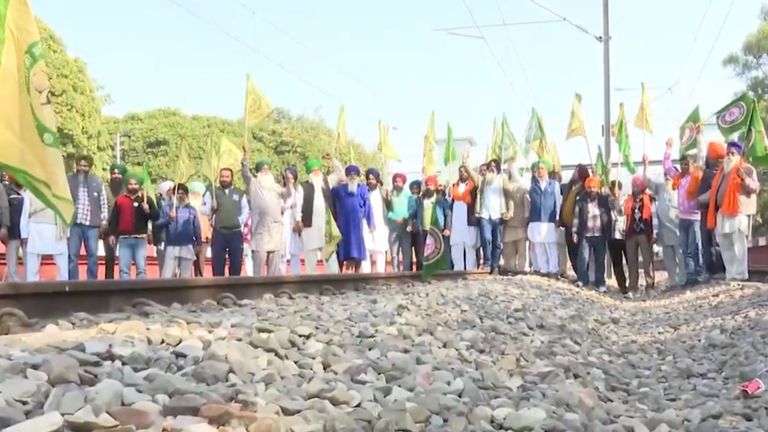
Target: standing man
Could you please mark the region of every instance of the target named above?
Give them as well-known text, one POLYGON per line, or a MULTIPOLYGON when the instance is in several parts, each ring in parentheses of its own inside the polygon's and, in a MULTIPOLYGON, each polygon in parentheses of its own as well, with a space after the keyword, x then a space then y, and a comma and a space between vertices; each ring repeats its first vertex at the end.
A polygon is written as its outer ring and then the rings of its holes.
POLYGON ((601 181, 599 177, 591 176, 584 182, 585 190, 577 199, 574 211, 574 219, 571 224, 572 238, 573 243, 577 245, 578 249, 577 274, 578 278, 577 286, 584 287, 589 285, 589 273, 588 269, 590 254, 594 255, 595 270, 595 286, 600 293, 606 293, 605 276, 606 241, 611 235, 611 212, 607 196, 599 193, 601 181))
POLYGON ((558 216, 562 202, 562 196, 560 192, 560 186, 557 181, 549 178, 549 172, 552 167, 551 162, 544 160, 540 160, 531 164, 531 170, 533 174, 529 193, 530 199, 530 213, 528 219, 527 235, 531 245, 532 271, 556 277, 559 273, 557 240, 558 232, 558 216))
POLYGON ((523 183, 516 168, 512 165, 510 168, 511 189, 507 200, 508 204, 510 217, 505 223, 503 231, 503 245, 502 252, 506 269, 514 274, 527 273, 529 257, 528 250, 527 234, 526 232, 530 210, 530 201, 529 190, 523 183))
POLYGON ((642 254, 643 266, 645 278, 645 290, 646 294, 654 293, 655 281, 653 267, 653 245, 656 241, 656 235, 658 223, 655 207, 655 199, 649 194, 643 176, 637 175, 632 178, 632 194, 627 197, 624 207, 624 212, 626 216, 626 249, 629 273, 628 298, 638 291, 639 275, 639 255, 642 254))
POLYGON ((478 191, 476 180, 472 176, 467 164, 467 157, 458 169, 458 180, 451 186, 451 234, 450 238, 451 250, 451 260, 453 264, 453 269, 457 271, 472 271, 477 269, 476 251, 478 244, 478 218, 475 213, 478 191))
POLYGON ((680 279, 683 284, 688 286, 696 284, 703 275, 703 270, 701 260, 701 250, 700 213, 698 201, 698 191, 703 173, 696 166, 691 157, 683 154, 680 158, 680 172, 677 173, 671 162, 671 152, 673 141, 671 137, 666 143, 667 147, 664 155, 663 162, 665 173, 672 178, 672 189, 677 191, 677 201, 679 213, 679 246, 684 262, 683 274, 680 279))
POLYGON ((647 175, 648 157, 643 154, 643 177, 646 184, 655 199, 655 206, 658 223, 658 230, 654 230, 658 243, 661 247, 664 266, 667 272, 669 287, 675 289, 681 287, 685 282, 685 262, 680 245, 679 232, 679 212, 677 195, 673 192, 673 179, 678 176, 679 172, 675 167, 671 167, 669 171, 665 171, 663 181, 655 181, 647 175))
POLYGON ((116 199, 114 207, 109 219, 109 241, 112 247, 119 247, 118 261, 121 280, 131 279, 131 265, 134 264, 136 269, 136 279, 146 279, 146 251, 148 244, 147 238, 150 221, 157 221, 159 217, 159 212, 152 197, 148 197, 141 189, 142 183, 142 177, 134 173, 127 173, 125 177, 126 181, 126 191, 116 199))
MULTIPOLYGON (((720 168, 726 155, 725 145, 720 142, 713 141, 708 144, 704 170, 698 191, 700 211, 703 215, 707 215, 709 204, 709 193, 712 187, 712 183, 716 174, 720 168)), ((700 226, 702 259, 704 273, 701 280, 707 281, 711 276, 722 274, 724 270, 723 260, 718 246, 715 237, 714 229, 709 229, 706 217, 702 217, 700 226)))
POLYGON ((612 224, 611 235, 608 240, 608 250, 610 257, 613 271, 617 284, 622 295, 628 295, 627 284, 624 266, 627 261, 625 235, 625 227, 626 221, 624 213, 624 201, 622 195, 622 183, 617 180, 611 180, 609 189, 610 193, 609 200, 609 205, 611 213, 611 220, 612 224))
POLYGON ((206 186, 203 182, 194 181, 189 183, 188 187, 189 191, 189 201, 192 207, 196 209, 201 231, 201 244, 196 250, 196 258, 193 267, 195 277, 203 277, 205 272, 206 257, 211 237, 212 229, 210 221, 207 217, 202 214, 201 210, 203 197, 206 191, 206 186))
MULTIPOLYGON (((157 227, 153 224, 150 233, 149 244, 155 246, 155 255, 158 267, 159 274, 162 275, 164 262, 165 238, 165 230, 157 227)), ((172 203, 175 198, 174 193, 174 188, 175 184, 171 181, 166 180, 160 183, 157 190, 156 201, 159 208, 161 208, 172 203)))
POLYGON ((226 167, 219 170, 219 186, 213 189, 213 199, 211 194, 206 194, 203 198, 201 213, 213 221, 213 229, 211 241, 212 272, 214 277, 225 275, 225 265, 229 259, 229 276, 240 276, 242 270, 243 250, 243 227, 249 212, 248 201, 245 192, 233 186, 234 171, 226 167))
POLYGON ((70 174, 67 179, 76 210, 75 218, 69 232, 68 248, 69 252, 69 280, 79 280, 79 260, 81 247, 84 245, 87 258, 87 280, 97 280, 98 270, 98 242, 100 234, 106 231, 109 214, 106 191, 103 182, 98 178, 90 174, 94 159, 89 155, 80 155, 75 158, 76 166, 76 173, 70 174))
POLYGON ((67 280, 69 275, 67 263, 68 251, 66 222, 62 221, 57 215, 35 196, 28 191, 23 192, 25 204, 22 212, 20 224, 20 234, 22 238, 27 238, 25 268, 26 282, 35 282, 40 280, 40 266, 43 255, 52 255, 57 268, 57 280, 62 281, 67 280))
MULTIPOLYGON (((8 274, 7 279, 11 282, 19 282, 25 280, 23 272, 20 276, 18 270, 18 261, 19 251, 22 250, 22 256, 26 256, 26 236, 22 236, 21 231, 21 225, 22 215, 25 209, 29 205, 25 190, 21 184, 19 184, 13 176, 7 174, 8 182, 4 189, 8 199, 8 204, 9 224, 7 232, 6 255, 7 272, 8 274)), ((0 241, 5 235, 0 228, 0 241)), ((27 260, 24 258, 24 265, 27 266, 27 260)))
POLYGON ((336 221, 342 237, 338 249, 339 259, 342 263, 346 272, 360 273, 362 260, 366 259, 367 253, 364 236, 364 229, 375 229, 374 216, 371 208, 367 186, 360 183, 359 178, 361 173, 359 168, 355 165, 348 165, 345 169, 346 183, 335 186, 331 191, 333 202, 335 207, 336 221))
POLYGON ((490 274, 498 274, 498 268, 501 256, 502 240, 502 219, 508 218, 507 200, 505 196, 510 190, 509 180, 501 172, 500 160, 494 159, 487 163, 487 173, 480 182, 475 210, 475 215, 479 218, 481 239, 483 251, 484 263, 489 264, 490 274))
POLYGON ((390 227, 389 238, 389 244, 393 269, 395 272, 410 271, 412 266, 411 239, 410 234, 407 230, 409 214, 408 207, 409 193, 403 188, 407 180, 405 175, 401 173, 395 173, 392 178, 393 190, 391 194, 390 205, 390 209, 387 215, 390 227), (402 253, 402 261, 400 259, 402 253))
MULTIPOLYGON (((322 256, 326 241, 327 232, 326 228, 328 216, 334 211, 331 194, 331 186, 336 184, 341 176, 337 173, 326 176, 322 171, 323 163, 318 159, 310 159, 305 164, 305 170, 308 175, 308 179, 302 183, 301 222, 301 234, 307 274, 317 274, 317 259, 322 256)), ((335 254, 325 261, 325 273, 338 273, 338 263, 335 254)))
MULTIPOLYGON (((111 215, 116 198, 125 192, 125 184, 124 177, 127 172, 127 168, 124 164, 112 163, 109 168, 109 178, 107 194, 108 210, 111 215)), ((112 247, 105 232, 103 235, 103 241, 105 257, 105 279, 109 280, 114 279, 114 275, 116 254, 116 249, 112 247)))
POLYGON ((159 220, 154 224, 157 228, 165 230, 165 241, 164 262, 161 275, 162 278, 192 278, 194 273, 193 267, 196 257, 196 250, 201 246, 201 226, 196 209, 188 201, 189 189, 184 183, 178 183, 175 187, 176 203, 164 204, 159 220))
POLYGON ((752 220, 756 212, 757 204, 757 194, 760 188, 756 170, 742 159, 743 147, 739 142, 733 141, 726 146, 726 156, 722 166, 717 172, 712 183, 712 188, 709 195, 709 204, 707 212, 707 224, 709 229, 714 229, 720 247, 724 262, 727 282, 743 281, 748 279, 748 260, 747 239, 751 234, 752 220))
POLYGON ((370 273, 372 269, 372 265, 371 261, 375 261, 375 269, 377 273, 384 273, 386 270, 386 253, 389 248, 389 230, 387 222, 387 214, 389 210, 391 198, 389 192, 383 188, 383 184, 378 170, 374 168, 369 168, 365 172, 369 198, 373 220, 373 226, 369 225, 364 232, 364 236, 367 253, 366 258, 362 263, 362 272, 366 273, 370 273))
MULTIPOLYGON (((559 219, 561 226, 565 229, 564 236, 565 244, 567 251, 568 259, 574 272, 578 273, 578 254, 579 250, 578 245, 574 244, 571 229, 571 225, 574 219, 573 214, 575 207, 577 197, 581 195, 585 188, 584 183, 589 176, 589 170, 584 164, 578 164, 575 169, 568 183, 561 186, 563 202, 559 215, 559 219)), ((562 268, 566 270, 567 266, 560 262, 562 268)), ((560 177, 560 173, 555 173, 556 177, 560 177)))
POLYGON ((283 237, 282 208, 282 197, 283 189, 276 181, 271 171, 270 162, 265 160, 257 162, 255 166, 255 176, 251 175, 248 165, 248 153, 246 152, 243 157, 241 167, 243 179, 249 193, 251 205, 251 242, 250 246, 253 252, 253 272, 255 277, 265 275, 272 276, 281 274, 280 266, 283 237))
POLYGON ((438 180, 436 176, 432 175, 427 177, 424 182, 425 188, 420 197, 417 197, 415 201, 415 209, 408 229, 418 235, 422 246, 421 255, 423 257, 427 236, 427 232, 432 225, 432 221, 436 219, 437 223, 436 229, 439 229, 444 237, 451 235, 451 224, 452 218, 450 205, 446 199, 437 193, 438 184, 438 180))
MULTIPOLYGON (((415 216, 417 201, 422 192, 422 184, 421 180, 414 180, 409 183, 409 189, 411 194, 408 198, 408 205, 409 221, 406 229, 409 233, 411 237, 412 252, 413 262, 415 263, 415 271, 421 271, 423 264, 423 259, 424 245, 420 235, 411 229, 410 222, 415 216)), ((410 267, 405 271, 413 271, 414 268, 410 267)))

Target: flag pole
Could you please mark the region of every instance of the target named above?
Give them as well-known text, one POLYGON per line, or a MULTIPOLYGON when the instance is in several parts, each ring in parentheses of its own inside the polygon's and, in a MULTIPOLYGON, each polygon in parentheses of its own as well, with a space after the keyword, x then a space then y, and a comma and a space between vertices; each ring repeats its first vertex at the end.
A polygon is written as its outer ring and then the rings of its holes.
POLYGON ((594 176, 595 166, 594 159, 593 159, 591 151, 591 147, 589 143, 588 137, 585 135, 584 137, 588 153, 589 161, 590 159, 590 163, 592 166, 592 170, 594 176))

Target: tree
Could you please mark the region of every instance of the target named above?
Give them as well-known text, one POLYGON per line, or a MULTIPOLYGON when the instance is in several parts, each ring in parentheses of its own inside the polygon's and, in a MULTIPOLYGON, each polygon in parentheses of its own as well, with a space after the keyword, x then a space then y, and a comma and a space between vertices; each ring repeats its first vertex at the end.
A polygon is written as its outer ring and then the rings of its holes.
POLYGON ((88 74, 86 66, 83 61, 68 54, 62 40, 42 21, 38 20, 42 43, 47 52, 47 68, 50 79, 52 100, 58 123, 57 128, 61 139, 65 159, 70 160, 77 153, 87 153, 94 156, 96 172, 106 171, 105 150, 109 150, 109 141, 105 141, 101 110, 108 97, 98 94, 99 88, 88 74))
MULTIPOLYGON (((761 8, 760 15, 761 20, 756 30, 747 35, 740 50, 729 54, 723 61, 724 66, 731 69, 737 77, 744 81, 747 91, 757 100, 764 125, 768 119, 768 5, 761 8)), ((756 234, 768 234, 768 189, 762 188, 758 201, 758 211, 754 225, 756 234)))

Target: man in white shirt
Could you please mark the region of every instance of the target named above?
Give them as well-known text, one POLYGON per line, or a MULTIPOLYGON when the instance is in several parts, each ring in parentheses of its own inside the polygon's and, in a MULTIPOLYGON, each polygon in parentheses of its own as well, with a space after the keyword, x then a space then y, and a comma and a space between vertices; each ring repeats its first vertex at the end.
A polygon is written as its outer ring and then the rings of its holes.
POLYGON ((502 245, 502 219, 508 219, 507 202, 505 198, 505 191, 511 190, 508 178, 502 175, 500 161, 494 158, 487 163, 487 172, 480 183, 476 204, 475 213, 480 219, 480 233, 483 252, 484 262, 489 264, 490 274, 498 274, 502 245))

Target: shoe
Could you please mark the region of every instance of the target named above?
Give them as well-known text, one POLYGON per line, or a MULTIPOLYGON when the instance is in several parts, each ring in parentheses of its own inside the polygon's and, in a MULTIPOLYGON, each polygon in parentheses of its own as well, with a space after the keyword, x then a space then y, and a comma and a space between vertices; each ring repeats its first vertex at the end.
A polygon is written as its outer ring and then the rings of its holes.
POLYGON ((601 286, 597 288, 597 291, 600 293, 607 293, 607 287, 605 286, 601 286))
POLYGON ((627 293, 623 293, 623 298, 627 300, 632 300, 634 296, 633 293, 629 292, 625 292, 627 293))
POLYGON ((493 266, 490 270, 489 274, 498 276, 499 274, 499 269, 494 267, 493 266))
POLYGON ((584 286, 584 284, 582 282, 578 281, 575 284, 575 286, 578 288, 583 288, 584 286))

